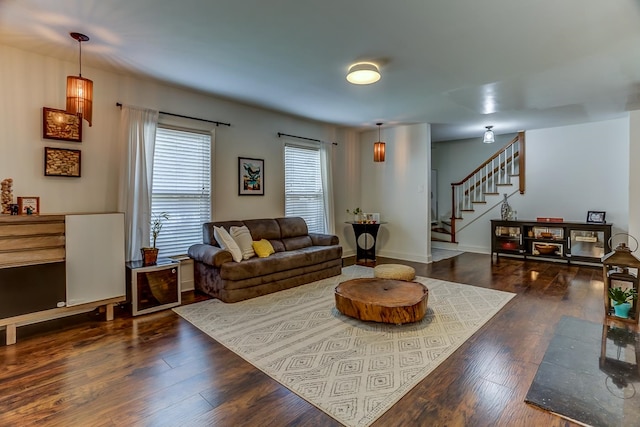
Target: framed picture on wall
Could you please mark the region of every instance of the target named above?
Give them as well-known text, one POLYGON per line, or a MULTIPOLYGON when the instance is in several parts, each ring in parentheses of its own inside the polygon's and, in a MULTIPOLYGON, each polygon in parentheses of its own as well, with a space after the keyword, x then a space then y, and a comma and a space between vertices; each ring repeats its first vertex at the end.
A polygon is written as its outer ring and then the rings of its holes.
POLYGON ((74 177, 81 177, 81 150, 75 150, 49 147, 45 147, 44 175, 47 176, 74 177))
POLYGON ((238 170, 238 175, 239 195, 264 195, 264 159, 258 159, 239 157, 238 170))
POLYGON ((54 109, 46 107, 43 107, 43 138, 75 142, 82 142, 82 120, 79 115, 71 114, 63 110, 54 109))

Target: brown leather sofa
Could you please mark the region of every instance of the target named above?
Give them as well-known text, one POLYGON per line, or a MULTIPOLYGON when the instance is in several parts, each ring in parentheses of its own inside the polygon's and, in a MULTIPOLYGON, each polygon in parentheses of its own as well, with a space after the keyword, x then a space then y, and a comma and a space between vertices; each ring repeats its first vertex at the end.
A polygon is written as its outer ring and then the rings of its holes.
POLYGON ((324 234, 309 233, 305 220, 296 216, 287 218, 261 219, 238 221, 212 222, 203 224, 203 237, 204 243, 191 246, 187 252, 194 262, 195 289, 226 302, 235 302, 290 288, 340 274, 342 266, 342 250, 337 236, 324 234), (214 238, 214 226, 223 227, 228 231, 231 226, 247 226, 254 241, 265 239, 272 243, 275 253, 266 258, 253 257, 239 262, 234 262, 231 253, 221 248, 214 238))

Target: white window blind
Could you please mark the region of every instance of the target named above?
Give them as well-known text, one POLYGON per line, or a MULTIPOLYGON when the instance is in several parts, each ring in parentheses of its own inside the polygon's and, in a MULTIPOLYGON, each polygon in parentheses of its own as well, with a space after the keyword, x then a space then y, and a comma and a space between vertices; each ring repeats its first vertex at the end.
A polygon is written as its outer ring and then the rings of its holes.
POLYGON ((304 218, 310 232, 316 232, 321 233, 325 232, 324 198, 321 173, 320 152, 319 148, 306 147, 286 144, 285 149, 285 216, 298 216, 304 218))
POLYGON ((199 132, 162 127, 158 127, 155 146, 152 191, 152 216, 165 212, 169 215, 169 220, 165 221, 156 245, 160 250, 160 256, 165 257, 186 254, 190 245, 202 242, 202 224, 211 220, 211 135, 199 132))

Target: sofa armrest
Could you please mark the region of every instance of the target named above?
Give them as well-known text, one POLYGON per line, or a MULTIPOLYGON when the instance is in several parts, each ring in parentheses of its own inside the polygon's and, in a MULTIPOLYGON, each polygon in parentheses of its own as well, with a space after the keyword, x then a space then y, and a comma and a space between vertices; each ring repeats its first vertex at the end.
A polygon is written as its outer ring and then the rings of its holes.
POLYGON ((313 246, 324 246, 339 245, 339 238, 335 235, 324 234, 316 233, 308 233, 311 238, 313 246))
POLYGON ((195 260, 214 267, 221 267, 223 263, 233 261, 232 254, 228 251, 219 247, 207 244, 193 244, 188 250, 189 257, 195 260))

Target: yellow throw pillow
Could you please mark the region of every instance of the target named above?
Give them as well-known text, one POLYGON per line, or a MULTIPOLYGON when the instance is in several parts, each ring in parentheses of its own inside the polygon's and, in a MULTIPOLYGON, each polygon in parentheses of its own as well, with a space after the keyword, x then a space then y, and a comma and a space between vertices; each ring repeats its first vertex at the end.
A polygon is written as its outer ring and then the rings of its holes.
POLYGON ((252 245, 255 252, 260 258, 265 258, 276 252, 273 247, 269 241, 265 239, 261 239, 260 241, 253 241, 252 245))

